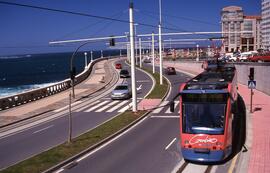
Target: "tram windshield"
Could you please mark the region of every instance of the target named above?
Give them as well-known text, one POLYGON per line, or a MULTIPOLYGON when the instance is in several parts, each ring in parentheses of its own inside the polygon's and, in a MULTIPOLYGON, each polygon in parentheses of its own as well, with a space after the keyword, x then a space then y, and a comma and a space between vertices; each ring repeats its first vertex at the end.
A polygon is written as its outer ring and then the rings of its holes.
POLYGON ((200 134, 198 133, 209 134, 223 134, 224 132, 225 119, 226 111, 226 103, 227 95, 222 93, 223 94, 185 94, 182 96, 183 102, 183 132, 185 133, 200 134))

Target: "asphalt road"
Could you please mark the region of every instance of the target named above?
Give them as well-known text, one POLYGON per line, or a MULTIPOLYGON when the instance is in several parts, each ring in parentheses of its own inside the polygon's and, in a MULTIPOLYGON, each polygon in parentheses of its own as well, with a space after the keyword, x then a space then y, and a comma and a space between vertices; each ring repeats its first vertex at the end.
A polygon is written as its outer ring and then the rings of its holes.
MULTIPOLYGON (((44 119, 39 122, 33 122, 27 125, 27 128, 22 130, 0 138, 0 170, 5 168, 18 162, 49 149, 66 141, 68 134, 68 113, 67 108, 57 110, 49 114, 47 119, 44 119)), ((110 93, 112 89, 105 92, 103 91, 94 95, 79 101, 72 106, 73 114, 72 112, 73 130, 73 137, 77 136, 93 128, 107 120, 130 108, 131 100, 119 100, 112 101, 110 98, 110 93)), ((141 87, 142 89, 138 91, 137 98, 142 99, 149 91, 153 84, 152 79, 143 72, 136 70, 136 74, 137 88, 141 87)), ((130 78, 122 79, 118 83, 126 82, 131 83, 130 78)), ((129 70, 131 68, 122 61, 121 62, 124 68, 129 70)))
MULTIPOLYGON (((169 113, 168 107, 154 110, 149 116, 117 138, 87 155, 77 159, 78 164, 71 168, 58 170, 60 172, 75 173, 79 172, 104 173, 112 172, 119 173, 163 173, 174 172, 195 173, 234 172, 234 165, 237 160, 232 159, 218 165, 199 165, 185 162, 181 154, 179 147, 179 107, 176 103, 176 108, 174 113, 169 113)), ((172 89, 168 97, 164 103, 166 103, 177 94, 180 84, 191 78, 185 74, 177 73, 177 75, 166 76, 172 84, 172 89)))

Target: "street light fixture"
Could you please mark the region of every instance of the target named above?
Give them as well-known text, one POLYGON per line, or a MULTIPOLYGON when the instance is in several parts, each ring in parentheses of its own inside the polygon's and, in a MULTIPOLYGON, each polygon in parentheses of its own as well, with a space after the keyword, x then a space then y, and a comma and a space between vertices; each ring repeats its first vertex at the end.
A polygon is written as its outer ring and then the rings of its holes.
POLYGON ((87 69, 87 52, 84 53, 85 57, 85 69, 87 69))
POLYGON ((93 60, 93 51, 89 52, 91 53, 91 63, 93 60))

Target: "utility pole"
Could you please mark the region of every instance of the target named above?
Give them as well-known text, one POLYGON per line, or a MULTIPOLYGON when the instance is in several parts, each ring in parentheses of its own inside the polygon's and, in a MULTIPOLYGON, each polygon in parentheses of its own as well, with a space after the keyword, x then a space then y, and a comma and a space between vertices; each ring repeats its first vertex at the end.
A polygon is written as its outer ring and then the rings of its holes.
POLYGON ((133 2, 130 2, 129 10, 130 26, 130 43, 131 51, 130 49, 131 55, 131 74, 132 90, 132 101, 133 109, 132 107, 133 112, 137 112, 137 99, 136 86, 136 82, 135 67, 134 50, 134 29, 133 12, 133 2))
POLYGON ((197 58, 196 56, 196 61, 199 61, 199 45, 197 43, 196 48, 197 48, 196 52, 197 58))
POLYGON ((155 53, 154 44, 155 44, 154 41, 155 43, 154 36, 154 32, 152 32, 152 57, 153 71, 153 75, 155 72, 155 53))
POLYGON ((138 65, 137 52, 137 37, 136 26, 139 24, 135 23, 134 22, 135 35, 135 39, 134 37, 135 43, 135 59, 136 65, 138 65))
POLYGON ((141 38, 139 38, 139 56, 140 64, 140 68, 142 68, 142 49, 141 42, 141 38))
POLYGON ((163 65, 162 50, 162 45, 161 30, 161 0, 159 0, 159 11, 160 17, 159 24, 158 28, 159 26, 159 50, 160 66, 160 85, 163 85, 163 65))

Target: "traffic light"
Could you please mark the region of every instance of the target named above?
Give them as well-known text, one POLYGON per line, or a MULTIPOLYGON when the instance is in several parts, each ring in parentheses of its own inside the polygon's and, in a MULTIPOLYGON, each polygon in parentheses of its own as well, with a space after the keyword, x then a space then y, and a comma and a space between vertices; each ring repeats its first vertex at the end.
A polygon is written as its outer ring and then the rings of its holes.
POLYGON ((249 79, 253 81, 254 79, 254 67, 251 67, 250 70, 249 79))
POLYGON ((110 46, 115 46, 115 40, 116 39, 112 38, 110 40, 110 46))

